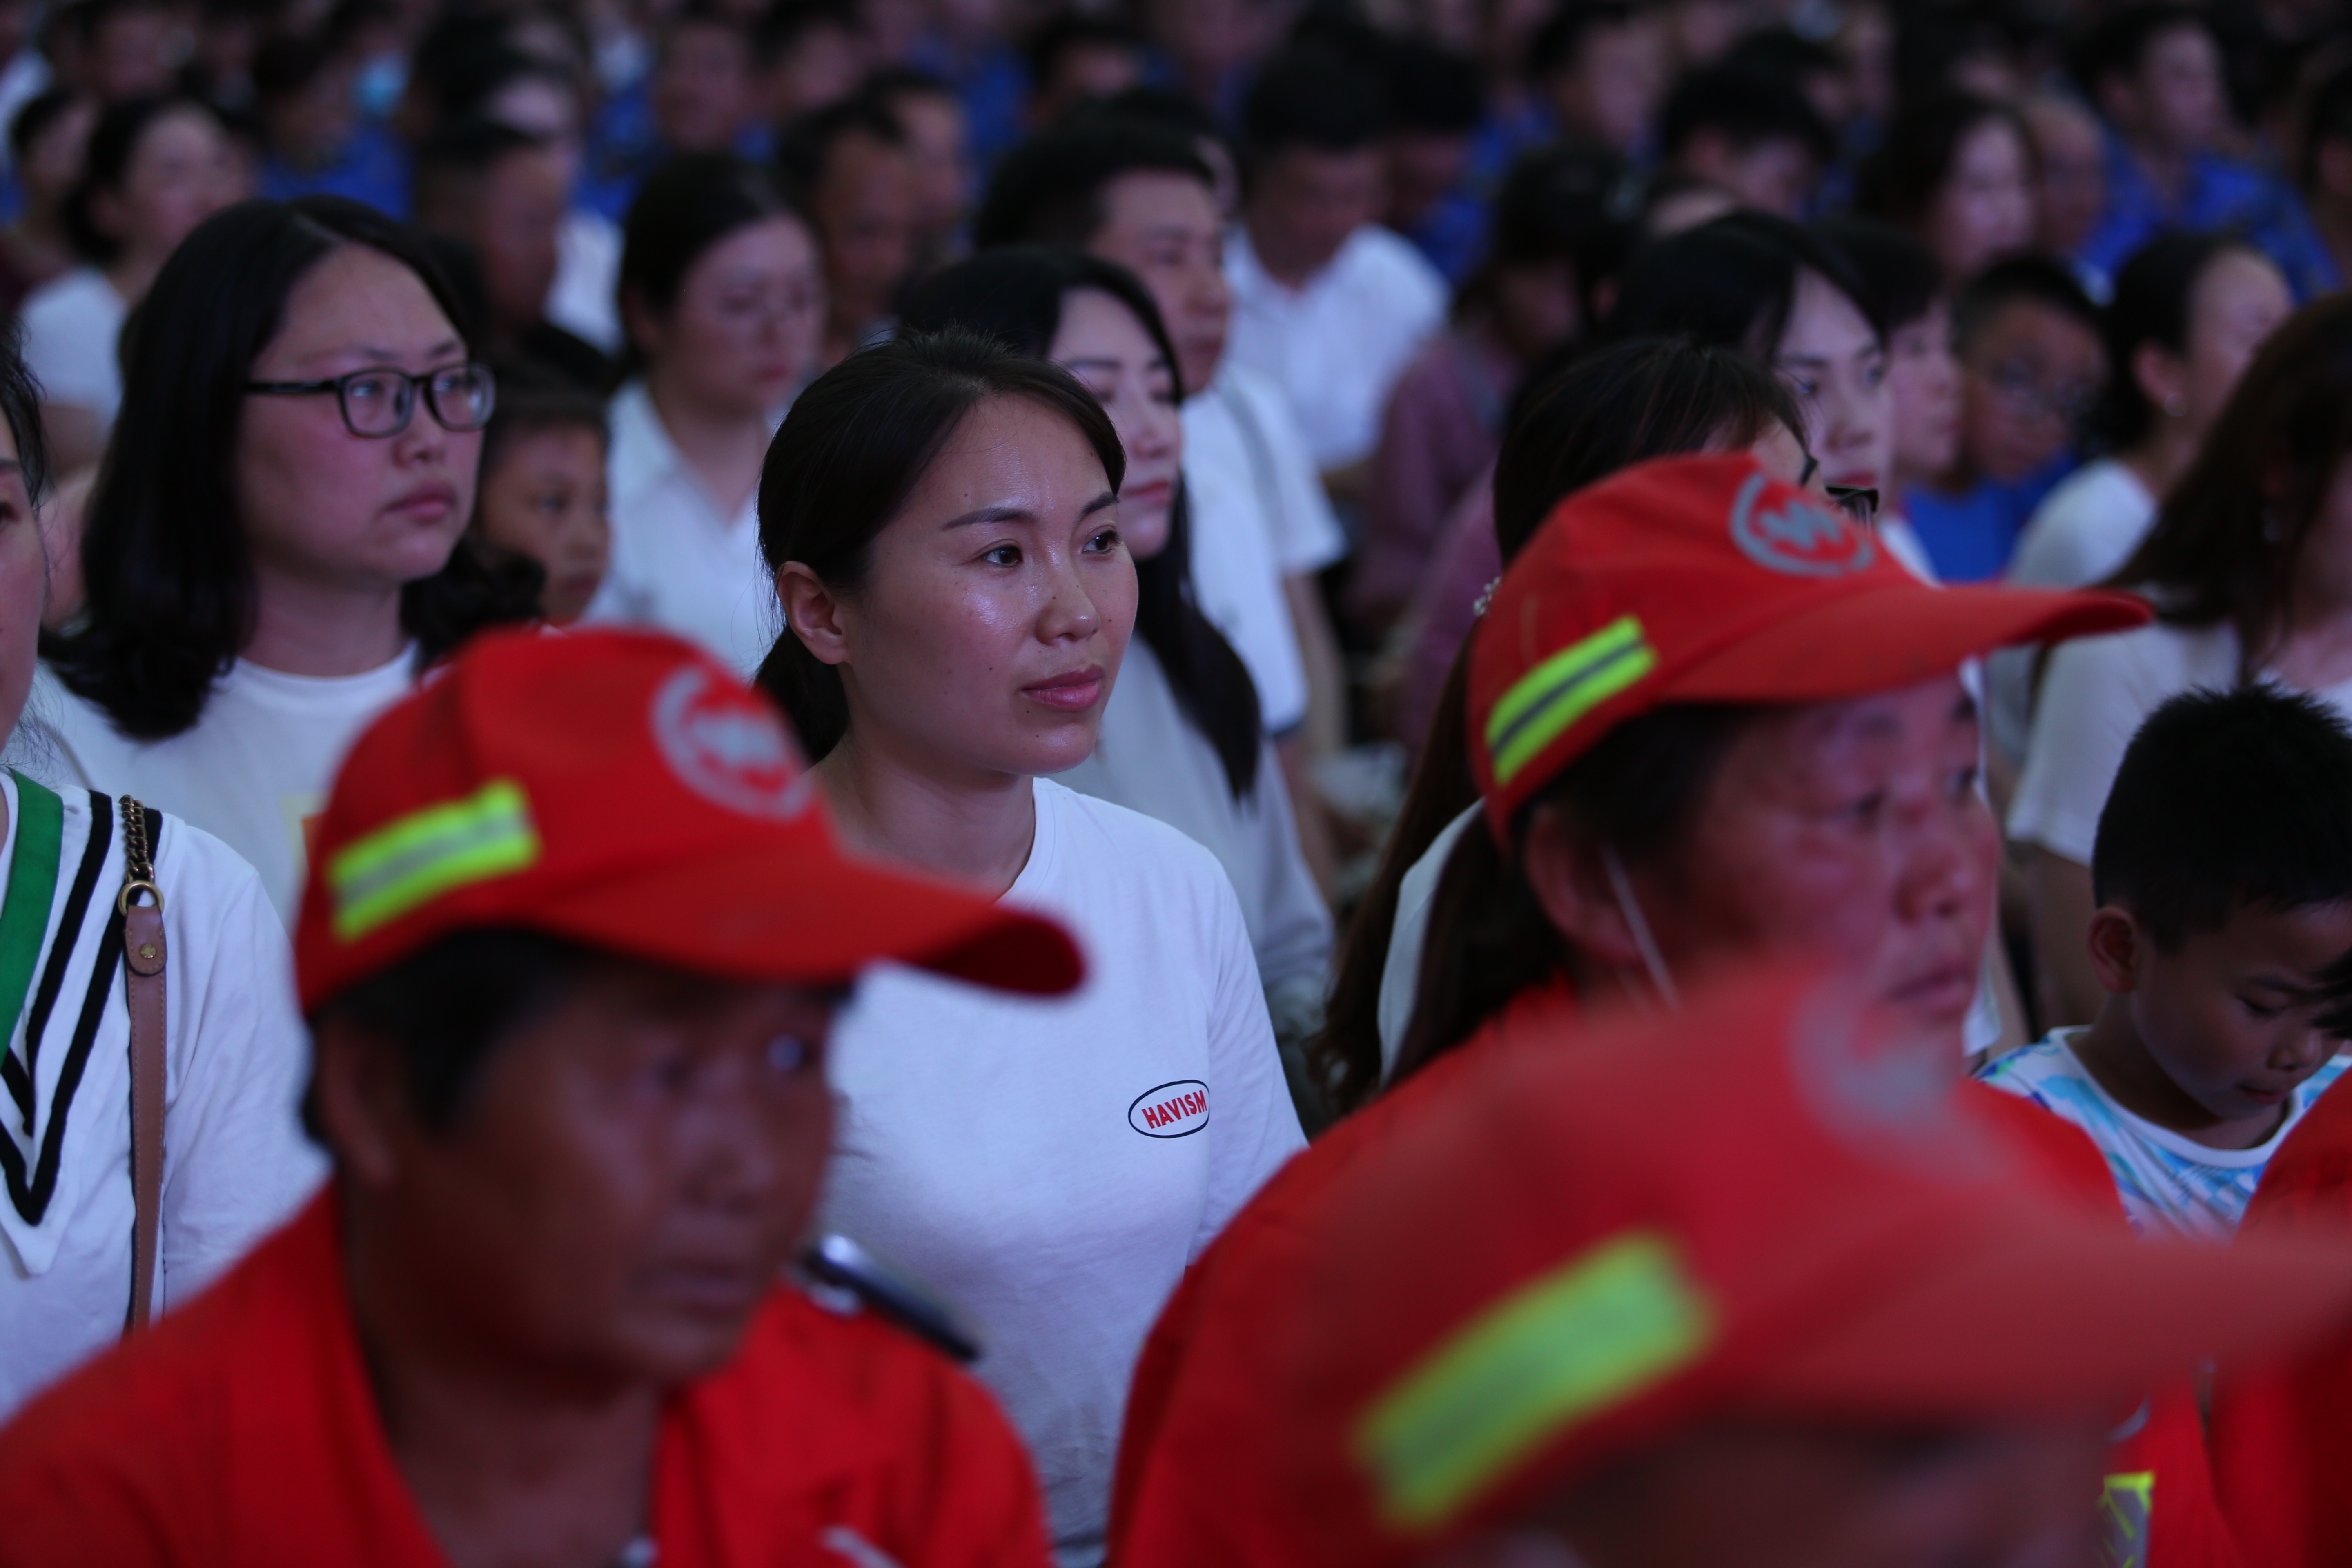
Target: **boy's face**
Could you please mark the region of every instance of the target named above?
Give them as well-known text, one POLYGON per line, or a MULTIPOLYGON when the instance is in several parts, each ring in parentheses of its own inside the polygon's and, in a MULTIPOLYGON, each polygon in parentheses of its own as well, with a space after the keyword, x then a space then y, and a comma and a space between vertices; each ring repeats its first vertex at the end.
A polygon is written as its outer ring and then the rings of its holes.
POLYGON ((2148 948, 2126 1002, 2136 1030, 2152 1058, 2180 1090, 2221 1122, 2271 1123, 2292 1094, 2337 1051, 2340 1041, 2317 1030, 2313 1015, 2320 1009, 2317 976, 2352 949, 2352 901, 2283 910, 2263 906, 2243 906, 2221 927, 2190 935, 2174 951, 2148 948))
POLYGON ((518 432, 504 444, 498 460, 484 470, 478 487, 477 526, 490 542, 533 558, 547 570, 541 605, 550 624, 562 626, 578 620, 600 588, 608 565, 610 549, 604 446, 595 432, 583 426, 559 426, 518 432))
POLYGON ((1130 268, 1151 291, 1178 351, 1180 374, 1189 394, 1205 389, 1222 356, 1230 319, 1231 296, 1223 270, 1223 227, 1213 192, 1192 176, 1179 172, 1141 169, 1118 175, 1102 190, 1103 221, 1087 242, 1090 253, 1130 268))
POLYGON ((2017 299, 1995 307, 1960 350, 1965 377, 1964 453, 1979 476, 2006 483, 2024 479, 2049 464, 2074 440, 2078 420, 2100 394, 2106 374, 2104 349, 2091 328, 2062 310, 2035 300, 2017 299))

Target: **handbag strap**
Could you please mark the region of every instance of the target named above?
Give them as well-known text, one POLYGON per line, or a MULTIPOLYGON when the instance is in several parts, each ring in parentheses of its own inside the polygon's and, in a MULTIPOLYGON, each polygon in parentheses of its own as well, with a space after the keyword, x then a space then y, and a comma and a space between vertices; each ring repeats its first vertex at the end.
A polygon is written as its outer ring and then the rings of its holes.
POLYGON ((163 898, 153 879, 149 812, 127 795, 119 800, 125 847, 125 879, 116 904, 123 921, 126 992, 129 1009, 132 1126, 131 1172, 134 1200, 131 1293, 125 1325, 125 1338, 145 1326, 152 1315, 160 1234, 160 1206, 164 1150, 165 1027, 163 898))

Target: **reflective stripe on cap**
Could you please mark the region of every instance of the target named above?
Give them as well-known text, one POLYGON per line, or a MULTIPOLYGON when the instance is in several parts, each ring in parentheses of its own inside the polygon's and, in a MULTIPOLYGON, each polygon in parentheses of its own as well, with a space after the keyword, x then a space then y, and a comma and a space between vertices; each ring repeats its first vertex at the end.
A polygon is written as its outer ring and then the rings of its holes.
POLYGON ((1644 1390, 1697 1358, 1714 1337, 1715 1315, 1701 1291, 1689 1280, 1674 1241, 1656 1231, 1636 1231, 1605 1243, 1517 1289, 1449 1337, 1376 1402, 1357 1426, 1354 1447, 1372 1476, 1382 1519, 1392 1525, 1419 1530, 1440 1524, 1535 1450, 1576 1424, 1644 1390))
POLYGON ((1484 732, 1497 785, 1507 785, 1524 766, 1591 709, 1625 689, 1655 668, 1658 659, 1637 618, 1628 615, 1540 662, 1509 688, 1491 711, 1484 732))
POLYGON ((324 877, 333 902, 333 929, 340 941, 353 942, 448 889, 528 868, 538 860, 541 846, 523 788, 511 779, 491 781, 471 796, 415 812, 345 846, 329 861, 324 877))

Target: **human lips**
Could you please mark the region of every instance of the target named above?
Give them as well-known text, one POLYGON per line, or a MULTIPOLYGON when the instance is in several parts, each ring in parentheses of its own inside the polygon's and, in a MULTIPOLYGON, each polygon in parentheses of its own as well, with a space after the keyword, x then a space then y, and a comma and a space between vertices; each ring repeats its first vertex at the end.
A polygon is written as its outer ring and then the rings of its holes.
POLYGON ((1888 999, 1905 1008, 1937 1016, 1964 1015, 1974 1003, 1979 981, 1979 965, 1956 960, 1921 972, 1893 987, 1888 999))
POLYGON ((1063 673, 1024 686, 1022 689, 1024 695, 1045 706, 1070 712, 1083 711, 1098 700, 1106 686, 1105 671, 1098 666, 1091 666, 1063 673))
POLYGON ((1167 504, 1173 494, 1173 480, 1164 477, 1132 485, 1122 490, 1120 499, 1123 503, 1147 509, 1158 508, 1167 504))
POLYGON ((418 522, 436 522, 445 520, 457 510, 458 497, 454 486, 445 482, 433 481, 417 485, 404 492, 386 508, 388 511, 418 522))

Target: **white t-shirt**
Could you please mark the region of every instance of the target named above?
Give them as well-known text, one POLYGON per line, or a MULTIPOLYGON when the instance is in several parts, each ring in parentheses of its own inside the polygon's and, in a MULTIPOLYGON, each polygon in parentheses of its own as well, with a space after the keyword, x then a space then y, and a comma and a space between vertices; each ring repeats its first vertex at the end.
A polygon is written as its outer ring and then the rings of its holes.
POLYGON ((1244 660, 1257 687, 1268 733, 1280 734, 1304 720, 1307 705, 1307 678, 1285 591, 1286 578, 1319 572, 1346 554, 1348 543, 1281 390, 1264 377, 1236 364, 1229 353, 1205 390, 1182 405, 1185 447, 1183 466, 1192 521, 1191 569, 1197 603, 1244 660))
MULTIPOLYGON (((7 1046, 6 1089, 0 1093, 0 1160, 8 1169, 0 1207, 1 1423, 26 1399, 120 1336, 129 1299, 134 1207, 130 1174, 129 1016, 118 945, 102 973, 96 964, 123 879, 120 820, 109 801, 93 846, 91 795, 73 787, 58 792, 65 807, 47 935, 7 1046), (87 1050, 74 1049, 85 1016, 93 1027, 87 1050)), ((191 1298, 299 1207, 325 1173, 324 1159, 299 1130, 297 1104, 308 1073, 309 1046, 297 1009, 287 940, 251 868, 216 838, 167 816, 154 847, 155 879, 165 894, 165 1162, 159 1219, 158 1312, 191 1298)), ((9 816, 0 887, 13 867, 25 816, 18 781, 0 773, 9 816)))
POLYGON ((1281 766, 1269 743, 1262 742, 1255 783, 1247 796, 1236 801, 1221 761, 1206 736, 1188 718, 1156 654, 1139 637, 1130 642, 1103 718, 1096 750, 1087 761, 1055 777, 1065 787, 1121 805, 1174 827, 1214 855, 1240 899, 1260 976, 1278 1027, 1307 1026, 1321 1013, 1334 938, 1333 920, 1302 855, 1281 766))
POLYGON ((141 742, 120 734, 102 710, 70 692, 45 665, 20 730, 26 735, 23 766, 46 782, 126 794, 213 834, 251 864, 287 929, 295 923, 307 868, 306 821, 322 810, 342 757, 370 721, 415 687, 416 655, 413 647, 384 666, 350 677, 317 678, 289 674, 238 659, 216 684, 194 727, 165 740, 141 742))
MULTIPOLYGON (((2023 532, 2006 575, 2021 585, 2071 588, 2104 581, 2123 566, 2154 523, 2157 501, 2127 467, 2109 458, 2089 463, 2061 483, 2037 509, 2023 532)), ((1990 731, 1997 751, 2013 763, 2022 758, 2029 740, 2034 671, 2042 655, 2039 647, 2002 649, 1990 658, 1990 731)))
MULTIPOLYGON (((2240 684, 2240 649, 2236 634, 2228 625, 2182 629, 2158 622, 2131 631, 2070 641, 2053 650, 2032 716, 2030 744, 2007 822, 2009 836, 2086 867, 2091 863, 2099 817, 2126 747, 2147 714, 2168 699, 2194 689, 2230 689, 2240 684)), ((2313 694, 2352 721, 2352 681, 2313 694)))
POLYGON ((1396 384, 1424 340, 1444 326, 1450 300, 1445 280, 1409 241, 1379 225, 1365 225, 1349 236, 1325 268, 1295 291, 1274 280, 1256 258, 1245 229, 1236 229, 1226 247, 1226 276, 1234 300, 1227 356, 1273 380, 1289 397, 1318 470, 1346 468, 1371 455, 1381 437, 1382 416, 1396 384))
POLYGON ((51 403, 89 409, 110 429, 119 410, 122 390, 117 347, 128 306, 100 270, 87 266, 72 269, 33 291, 22 308, 25 363, 39 383, 45 398, 51 403))
POLYGON ((976 1366, 1025 1439, 1044 1486, 1063 1563, 1100 1560, 1112 1468, 1132 1367, 1151 1323, 1187 1268, 1234 1213, 1303 1142, 1270 1029, 1244 921, 1231 888, 1210 853, 1165 825, 1041 779, 1034 782, 1036 826, 1031 858, 1004 900, 1058 917, 1077 938, 1089 968, 1083 988, 1068 998, 1025 998, 988 992, 908 969, 877 965, 836 1023, 830 1049, 832 1078, 844 1108, 824 1208, 825 1222, 940 1293, 983 1330, 988 1348, 976 1366))
POLYGON ((544 308, 546 319, 609 354, 618 354, 624 343, 616 300, 616 284, 622 241, 618 226, 600 213, 576 208, 567 214, 558 232, 558 264, 544 308))
POLYGON ((2275 1134, 2252 1149, 2212 1149, 2140 1118, 2115 1101, 2077 1058, 2072 1046, 2084 1029, 2062 1028, 2040 1043, 2021 1047, 1987 1065, 1977 1076, 1990 1086, 2032 1100, 2082 1129, 2105 1158, 2129 1220, 2142 1232, 2226 1243, 2234 1235, 2268 1160, 2313 1103, 2352 1063, 2341 1055, 2329 1061, 2295 1090, 2275 1134))
POLYGON ((607 575, 585 618, 657 626, 695 641, 748 679, 757 671, 782 625, 774 588, 760 552, 756 489, 732 516, 722 516, 705 484, 676 448, 641 379, 625 386, 611 404, 612 439, 608 468, 612 547, 607 575))

